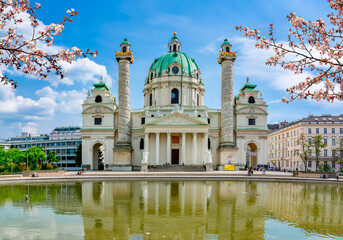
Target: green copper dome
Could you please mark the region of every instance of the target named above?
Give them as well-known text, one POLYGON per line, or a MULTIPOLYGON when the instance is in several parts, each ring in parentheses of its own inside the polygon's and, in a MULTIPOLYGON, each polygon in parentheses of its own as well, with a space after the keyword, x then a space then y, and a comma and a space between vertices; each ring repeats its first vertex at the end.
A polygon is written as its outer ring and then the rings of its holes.
POLYGON ((189 76, 190 76, 198 70, 198 67, 194 59, 191 59, 187 54, 180 52, 169 52, 154 60, 149 69, 155 71, 156 76, 161 76, 164 71, 167 70, 168 75, 169 73, 169 67, 172 63, 176 62, 182 66, 181 72, 183 72, 183 70, 186 70, 189 76))
POLYGON ((125 38, 121 44, 119 45, 126 44, 130 45, 130 44, 126 38, 125 38))
POLYGON ((229 39, 224 39, 224 41, 221 46, 226 45, 226 44, 231 45, 229 41, 227 40, 229 39))

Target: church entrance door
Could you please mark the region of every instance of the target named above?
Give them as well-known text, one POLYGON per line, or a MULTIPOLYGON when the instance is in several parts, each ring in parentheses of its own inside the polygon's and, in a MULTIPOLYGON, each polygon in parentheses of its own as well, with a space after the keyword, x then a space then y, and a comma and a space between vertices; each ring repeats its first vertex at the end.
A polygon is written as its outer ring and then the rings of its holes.
POLYGON ((172 149, 172 153, 171 162, 173 164, 179 164, 179 149, 172 149))

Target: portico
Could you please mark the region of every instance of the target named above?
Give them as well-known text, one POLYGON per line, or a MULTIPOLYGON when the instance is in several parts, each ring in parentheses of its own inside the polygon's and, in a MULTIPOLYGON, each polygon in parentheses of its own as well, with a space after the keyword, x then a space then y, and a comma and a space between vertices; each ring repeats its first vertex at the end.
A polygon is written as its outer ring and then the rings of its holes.
POLYGON ((178 112, 162 118, 145 125, 144 130, 144 152, 149 152, 148 163, 150 165, 177 164, 182 165, 203 165, 206 161, 206 156, 208 137, 209 125, 203 122, 189 117, 181 113, 178 112), (178 118, 178 122, 174 120, 178 118))

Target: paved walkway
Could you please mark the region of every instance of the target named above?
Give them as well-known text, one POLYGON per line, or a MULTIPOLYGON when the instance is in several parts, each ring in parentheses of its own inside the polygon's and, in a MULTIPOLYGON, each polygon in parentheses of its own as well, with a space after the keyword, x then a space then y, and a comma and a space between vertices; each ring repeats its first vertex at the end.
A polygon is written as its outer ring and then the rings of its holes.
POLYGON ((35 182, 60 181, 79 181, 102 180, 144 180, 161 180, 165 179, 170 180, 170 179, 195 180, 241 180, 245 181, 249 180, 256 181, 272 181, 295 182, 313 182, 338 183, 343 184, 343 179, 341 178, 338 182, 336 179, 304 178, 293 177, 292 173, 288 173, 269 171, 268 170, 264 176, 261 172, 256 172, 251 176, 247 176, 246 171, 232 171, 196 172, 120 172, 98 171, 89 171, 81 175, 77 175, 77 172, 67 172, 67 175, 62 177, 24 177, 12 176, 0 177, 0 184, 35 182))

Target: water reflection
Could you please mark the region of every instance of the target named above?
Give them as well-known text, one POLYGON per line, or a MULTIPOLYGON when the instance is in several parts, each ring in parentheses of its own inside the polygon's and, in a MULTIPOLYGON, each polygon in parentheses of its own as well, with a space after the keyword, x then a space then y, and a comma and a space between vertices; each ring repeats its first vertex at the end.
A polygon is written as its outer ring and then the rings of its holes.
MULTIPOLYGON (((311 184, 283 183, 203 181, 101 181, 95 182, 0 186, 0 226, 7 226, 1 217, 6 207, 11 206, 29 211, 37 207, 51 209, 54 214, 63 215, 66 219, 71 215, 78 215, 83 220, 78 222, 84 230, 73 234, 86 239, 258 239, 273 238, 278 239, 281 235, 286 239, 296 238, 303 239, 309 236, 324 237, 343 237, 341 212, 343 212, 342 186, 332 184, 311 184), (24 196, 29 193, 30 200, 26 202, 24 196), (298 229, 291 234, 289 228, 298 229)), ((16 224, 18 228, 22 226, 18 218, 16 224)), ((10 223, 12 228, 16 223, 10 223)))

